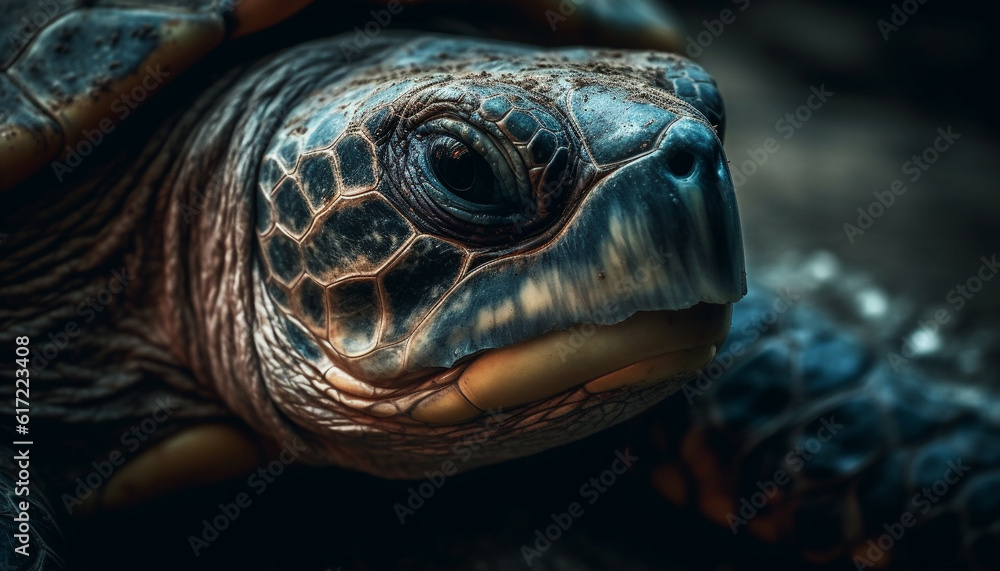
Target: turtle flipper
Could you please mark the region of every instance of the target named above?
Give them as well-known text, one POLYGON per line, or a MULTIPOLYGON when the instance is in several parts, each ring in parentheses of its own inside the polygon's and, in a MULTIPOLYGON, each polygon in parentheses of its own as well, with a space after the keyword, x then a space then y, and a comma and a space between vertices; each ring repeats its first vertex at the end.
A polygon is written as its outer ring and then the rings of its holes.
POLYGON ((18 458, 23 453, 0 446, 0 535, 0 565, 4 569, 18 569, 24 571, 53 571, 64 569, 65 543, 51 506, 37 482, 36 475, 32 473, 29 485, 25 486, 18 476, 18 458), (28 531, 20 527, 25 524, 28 531))
POLYGON ((111 477, 101 494, 90 496, 91 502, 82 509, 84 513, 127 509, 148 501, 192 488, 214 484, 243 476, 251 472, 260 459, 262 445, 245 430, 228 424, 215 423, 195 426, 170 437, 131 461, 111 477))
POLYGON ((907 568, 995 568, 1000 540, 1000 416, 986 404, 997 401, 982 389, 962 389, 907 367, 894 372, 886 351, 878 352, 788 291, 775 293, 751 288, 749 296, 735 306, 732 334, 712 365, 657 413, 662 435, 686 431, 681 439, 658 438, 666 457, 678 459, 660 464, 652 475, 654 486, 675 503, 687 503, 721 526, 797 550, 808 560, 820 563, 844 560, 859 569, 901 564, 907 568))

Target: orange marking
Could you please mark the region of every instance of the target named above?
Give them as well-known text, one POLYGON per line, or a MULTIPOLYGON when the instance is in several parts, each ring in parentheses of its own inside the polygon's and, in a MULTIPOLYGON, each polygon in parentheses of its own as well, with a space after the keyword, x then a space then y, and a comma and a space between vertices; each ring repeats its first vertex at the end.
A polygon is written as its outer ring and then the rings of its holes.
POLYGON ((698 508, 708 520, 720 526, 728 529, 732 527, 727 519, 727 515, 736 513, 737 507, 726 495, 703 489, 699 495, 698 508))
MULTIPOLYGON (((867 552, 870 548, 866 538, 864 543, 856 544, 852 549, 852 561, 856 558, 864 559, 863 563, 874 569, 883 569, 889 567, 893 560, 891 551, 883 551, 879 549, 882 556, 876 560, 870 558, 867 552)), ((877 538, 869 538, 873 540, 877 540, 877 538)))
POLYGON ((232 37, 236 38, 254 33, 277 24, 291 16, 312 3, 312 0, 288 0, 280 2, 275 0, 244 0, 235 7, 234 16, 236 20, 236 27, 232 33, 232 37))
POLYGON ((679 467, 675 464, 670 463, 668 464, 661 464, 655 467, 651 476, 652 484, 659 494, 675 505, 682 506, 687 505, 688 495, 687 483, 679 467))

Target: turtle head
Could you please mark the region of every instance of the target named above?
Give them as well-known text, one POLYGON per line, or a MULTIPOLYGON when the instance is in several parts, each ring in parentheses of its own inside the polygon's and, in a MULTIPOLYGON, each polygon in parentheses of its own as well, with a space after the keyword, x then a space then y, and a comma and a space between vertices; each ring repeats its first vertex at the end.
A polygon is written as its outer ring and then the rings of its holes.
POLYGON ((714 83, 698 66, 672 55, 575 49, 550 51, 448 38, 421 40, 302 96, 271 140, 260 170, 257 200, 259 322, 268 323, 269 335, 257 335, 268 390, 285 416, 304 429, 329 461, 387 476, 417 476, 455 457, 464 440, 478 438, 478 450, 459 466, 467 468, 535 452, 584 436, 636 414, 675 391, 710 361, 730 327, 730 305, 745 294, 742 246, 733 187, 719 135, 723 109, 714 83))

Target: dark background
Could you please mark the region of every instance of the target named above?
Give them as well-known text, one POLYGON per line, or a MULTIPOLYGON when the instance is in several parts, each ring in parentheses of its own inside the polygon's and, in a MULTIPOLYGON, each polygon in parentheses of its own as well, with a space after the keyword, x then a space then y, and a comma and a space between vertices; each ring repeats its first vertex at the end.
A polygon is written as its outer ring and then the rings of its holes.
MULTIPOLYGON (((946 292, 975 273, 984 257, 1000 251, 995 165, 999 155, 994 82, 998 34, 994 14, 984 12, 984 3, 928 0, 886 41, 875 22, 891 18, 893 2, 807 2, 751 0, 745 11, 732 1, 671 3, 692 39, 727 7, 737 16, 696 58, 717 78, 729 112, 726 148, 734 168, 772 136, 781 146, 738 190, 751 278, 776 283, 789 279, 833 282, 846 304, 874 310, 873 322, 885 323, 886 338, 911 332, 918 320, 947 305, 946 292), (851 245, 842 227, 896 178, 906 178, 901 165, 933 143, 938 128, 950 128, 962 137, 877 220, 851 245), (806 102, 812 85, 835 93, 788 141, 774 123, 806 102)), ((202 520, 218 515, 218 505, 249 489, 244 480, 164 502, 145 510, 90 522, 70 534, 81 569, 525 569, 519 547, 533 540, 533 531, 578 498, 579 485, 609 466, 615 450, 630 443, 640 459, 654 452, 642 446, 647 424, 638 419, 571 446, 447 480, 426 505, 401 527, 391 506, 406 499, 409 482, 388 482, 337 470, 301 469, 284 473, 239 516, 196 560, 186 538, 202 531, 202 520)), ((593 505, 531 569, 732 569, 791 568, 798 564, 782 552, 715 528, 655 498, 642 473, 628 473, 593 505)), ((955 379, 994 384, 998 342, 993 328, 1000 301, 1000 279, 989 283, 940 333, 936 342, 960 362, 955 379)), ((370 7, 355 12, 332 4, 316 6, 262 38, 243 44, 244 51, 261 50, 276 38, 286 41, 365 25, 370 7)), ((415 7, 391 26, 404 28, 422 19, 415 7)))

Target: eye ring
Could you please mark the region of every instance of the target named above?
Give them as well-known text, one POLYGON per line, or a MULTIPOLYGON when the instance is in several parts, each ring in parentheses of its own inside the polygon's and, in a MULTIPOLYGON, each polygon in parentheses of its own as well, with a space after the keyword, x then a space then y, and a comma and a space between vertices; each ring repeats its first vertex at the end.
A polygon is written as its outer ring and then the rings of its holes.
POLYGON ((512 136, 503 125, 490 120, 478 111, 482 97, 510 91, 518 94, 518 88, 491 86, 474 85, 465 90, 451 90, 435 85, 391 106, 392 112, 398 119, 391 134, 379 149, 379 159, 385 166, 385 194, 399 203, 401 213, 424 232, 448 238, 476 247, 501 248, 534 242, 558 226, 567 204, 578 199, 586 184, 578 179, 579 175, 593 176, 589 170, 580 171, 573 139, 569 134, 568 124, 527 93, 509 98, 531 113, 554 137, 554 154, 541 164, 530 145, 512 136), (473 197, 485 188, 491 188, 488 199, 473 197), (466 156, 476 157, 477 168, 468 167, 466 156), (456 164, 447 165, 444 157, 459 159, 456 164))
POLYGON ((504 225, 518 222, 528 215, 532 189, 520 155, 513 156, 486 133, 466 122, 448 117, 442 117, 421 125, 415 132, 417 145, 412 147, 431 199, 455 217, 481 225, 504 225))

